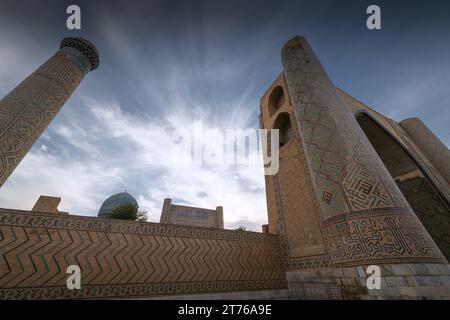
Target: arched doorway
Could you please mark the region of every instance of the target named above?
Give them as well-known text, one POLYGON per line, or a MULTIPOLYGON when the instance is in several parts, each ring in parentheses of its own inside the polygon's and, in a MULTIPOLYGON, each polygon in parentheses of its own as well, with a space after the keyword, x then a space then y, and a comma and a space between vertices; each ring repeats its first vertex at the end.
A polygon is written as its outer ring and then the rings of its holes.
POLYGON ((450 207, 448 202, 442 197, 415 160, 408 153, 381 125, 365 112, 356 113, 356 119, 362 129, 400 189, 410 205, 446 258, 450 261, 450 207))
POLYGON ((274 129, 278 129, 279 131, 279 144, 280 148, 282 147, 290 141, 292 134, 292 127, 291 125, 289 113, 285 112, 281 112, 277 117, 274 123, 273 128, 274 129))
POLYGON ((276 86, 272 91, 269 97, 268 103, 269 113, 270 116, 274 115, 279 108, 285 103, 286 99, 283 88, 282 86, 276 86))

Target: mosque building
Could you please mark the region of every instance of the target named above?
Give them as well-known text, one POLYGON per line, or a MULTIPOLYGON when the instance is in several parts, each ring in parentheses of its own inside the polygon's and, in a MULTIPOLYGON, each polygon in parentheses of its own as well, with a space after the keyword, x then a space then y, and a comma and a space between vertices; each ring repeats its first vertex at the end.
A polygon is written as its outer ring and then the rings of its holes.
POLYGON ((160 223, 165 223, 200 227, 224 229, 223 214, 223 207, 219 206, 214 210, 182 205, 174 205, 171 198, 165 198, 161 214, 160 223))
POLYGON ((138 203, 134 197, 132 195, 125 191, 125 192, 118 193, 111 196, 106 199, 102 204, 97 215, 98 217, 107 218, 113 213, 114 209, 130 204, 135 207, 138 208, 138 203))
MULTIPOLYGON (((268 224, 263 227, 264 233, 223 229, 223 208, 212 210, 175 205, 165 199, 160 223, 144 223, 108 218, 116 207, 131 204, 138 207, 136 199, 127 192, 117 193, 104 200, 96 218, 70 214, 57 210, 60 198, 41 196, 31 211, 0 207, 0 299, 91 299, 126 298, 264 299, 450 299, 450 150, 417 118, 394 122, 335 86, 306 39, 298 35, 285 43, 281 51, 282 71, 260 99, 260 125, 262 129, 279 130, 279 172, 265 178, 268 224), (66 269, 74 264, 82 270, 81 289, 68 289, 66 269), (379 289, 368 288, 373 266, 378 267, 382 280, 379 289)), ((65 38, 55 54, 0 101, 0 188, 9 177, 87 74, 100 66, 99 53, 93 44, 83 38, 65 38)))

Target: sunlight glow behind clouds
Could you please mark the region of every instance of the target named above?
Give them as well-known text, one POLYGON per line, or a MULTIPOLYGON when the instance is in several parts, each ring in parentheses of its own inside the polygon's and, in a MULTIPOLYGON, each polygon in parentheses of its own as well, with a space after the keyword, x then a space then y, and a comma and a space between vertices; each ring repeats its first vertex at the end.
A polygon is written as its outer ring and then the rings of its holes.
MULTIPOLYGON (((175 113, 167 114, 166 124, 154 121, 143 121, 137 117, 124 114, 117 104, 107 105, 97 104, 90 102, 92 112, 102 126, 104 134, 126 141, 132 145, 131 151, 124 153, 127 169, 145 174, 147 170, 155 170, 159 173, 143 187, 147 188, 139 195, 141 206, 147 206, 153 220, 158 219, 163 197, 170 197, 185 204, 210 208, 214 208, 219 205, 225 206, 225 225, 235 224, 240 220, 248 220, 262 224, 266 221, 266 207, 264 193, 263 167, 255 165, 214 165, 210 166, 192 164, 187 167, 173 165, 172 153, 173 143, 171 139, 171 134, 174 129, 173 124, 182 125, 189 129, 196 119, 189 119, 185 113, 175 113)), ((202 141, 205 146, 212 142, 206 138, 202 141)), ((245 127, 246 123, 235 123, 235 125, 245 127)))
MULTIPOLYGON (((187 113, 168 113, 166 120, 158 119, 150 120, 144 115, 134 115, 124 112, 118 103, 101 103, 88 98, 83 98, 84 104, 88 106, 95 126, 81 126, 81 119, 72 119, 66 123, 54 126, 49 134, 57 136, 62 139, 61 143, 74 148, 80 153, 87 156, 83 161, 71 160, 63 160, 51 154, 48 146, 42 144, 40 150, 33 149, 6 184, 0 198, 3 206, 26 209, 30 209, 40 194, 59 196, 63 198, 59 209, 74 214, 96 215, 101 202, 109 195, 103 192, 108 189, 112 193, 127 189, 137 198, 141 208, 149 211, 150 221, 159 221, 162 202, 165 197, 170 197, 176 203, 209 208, 224 206, 225 227, 234 228, 244 224, 248 229, 259 231, 262 224, 266 223, 267 218, 264 185, 264 174, 262 165, 213 165, 209 166, 192 164, 187 167, 173 165, 171 132, 175 129, 173 124, 191 126, 194 120, 187 117, 187 113), (114 141, 113 151, 104 152, 95 144, 109 140, 114 141), (102 137, 94 140, 89 137, 96 137, 100 131, 102 137), (23 188, 25 193, 16 191, 23 188)), ((245 123, 234 122, 236 126, 245 127, 245 123)), ((207 144, 209 140, 205 138, 202 143, 207 144)), ((236 108, 242 107, 238 102, 236 108)))
POLYGON ((174 202, 210 208, 224 206, 225 227, 243 226, 257 231, 267 220, 263 166, 192 166, 188 169, 171 165, 170 148, 170 134, 177 128, 190 129, 195 121, 201 121, 209 129, 258 128, 259 98, 281 71, 280 49, 286 40, 297 34, 306 36, 335 84, 376 110, 397 120, 418 116, 448 145, 450 141, 447 85, 449 81, 449 41, 444 41, 449 22, 447 5, 443 2, 427 6, 404 6, 392 1, 382 1, 386 28, 376 33, 367 31, 363 18, 365 10, 363 2, 266 1, 211 1, 201 2, 135 1, 132 6, 126 1, 78 1, 84 12, 82 32, 66 31, 64 21, 65 5, 59 1, 43 0, 31 10, 23 10, 29 1, 18 0, 3 4, 0 14, 0 60, 0 96, 4 96, 57 50, 59 40, 65 36, 82 36, 94 43, 100 51, 101 67, 85 78, 79 87, 0 191, 0 207, 30 209, 40 194, 62 197, 60 209, 75 214, 96 215, 103 200, 112 194, 126 189, 136 197, 142 208, 150 210, 150 221, 158 221, 164 197, 172 197, 174 202), (409 18, 408 11, 416 11, 419 21, 409 18))

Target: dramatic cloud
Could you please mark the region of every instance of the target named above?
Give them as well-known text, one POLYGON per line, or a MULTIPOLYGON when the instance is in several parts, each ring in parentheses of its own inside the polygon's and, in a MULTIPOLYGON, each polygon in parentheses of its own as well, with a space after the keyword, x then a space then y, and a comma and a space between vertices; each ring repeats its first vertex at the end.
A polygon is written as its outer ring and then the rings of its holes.
MULTIPOLYGON (((60 210, 83 215, 96 215, 103 200, 112 194, 126 190, 136 197, 141 207, 149 211, 151 221, 159 221, 163 198, 170 197, 176 203, 212 208, 222 204, 224 208, 225 227, 232 228, 243 227, 259 231, 261 224, 268 223, 262 165, 217 165, 193 164, 187 167, 173 161, 172 151, 175 144, 173 133, 177 130, 192 130, 194 123, 200 121, 204 132, 214 129, 258 128, 259 98, 282 70, 280 62, 280 49, 284 42, 297 33, 307 37, 336 85, 395 120, 418 116, 449 146, 450 142, 447 86, 450 80, 449 41, 442 41, 450 24, 443 1, 426 7, 403 6, 389 2, 380 2, 383 14, 382 31, 368 31, 365 27, 365 5, 360 1, 327 1, 319 3, 311 1, 246 1, 206 2, 140 1, 79 1, 82 11, 82 31, 68 31, 65 27, 66 2, 45 0, 29 11, 30 1, 18 0, 0 6, 0 61, 0 96, 4 95, 57 50, 59 40, 65 36, 82 36, 93 42, 100 52, 101 62, 99 69, 87 75, 80 86, 0 191, 0 206, 29 210, 40 194, 62 197, 60 210)), ((206 133, 201 141, 209 149, 217 147, 211 136, 206 133)))

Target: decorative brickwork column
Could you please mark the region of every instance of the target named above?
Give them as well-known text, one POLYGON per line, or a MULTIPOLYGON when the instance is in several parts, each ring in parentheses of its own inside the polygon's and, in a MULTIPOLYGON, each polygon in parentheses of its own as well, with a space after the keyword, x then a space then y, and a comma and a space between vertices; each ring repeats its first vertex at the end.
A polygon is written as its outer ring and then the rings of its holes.
POLYGON ((405 199, 374 149, 343 101, 306 40, 301 37, 295 37, 286 43, 282 51, 282 60, 290 97, 312 179, 313 187, 320 206, 321 223, 326 239, 327 250, 336 266, 354 266, 371 264, 414 263, 446 263, 445 259, 405 199))
POLYGON ((418 118, 411 118, 403 120, 399 123, 409 136, 420 149, 439 172, 450 186, 450 151, 428 127, 418 118))
POLYGON ((0 102, 0 187, 1 187, 56 115, 87 73, 97 68, 99 64, 99 56, 95 47, 89 42, 81 38, 64 38, 61 43, 59 51, 8 94, 0 102))
POLYGON ((222 229, 224 228, 223 209, 223 207, 221 206, 217 206, 216 209, 216 227, 222 229))
POLYGON ((160 219, 160 223, 166 223, 164 224, 171 223, 171 214, 172 200, 169 198, 165 198, 163 204, 162 212, 161 215, 160 219))

